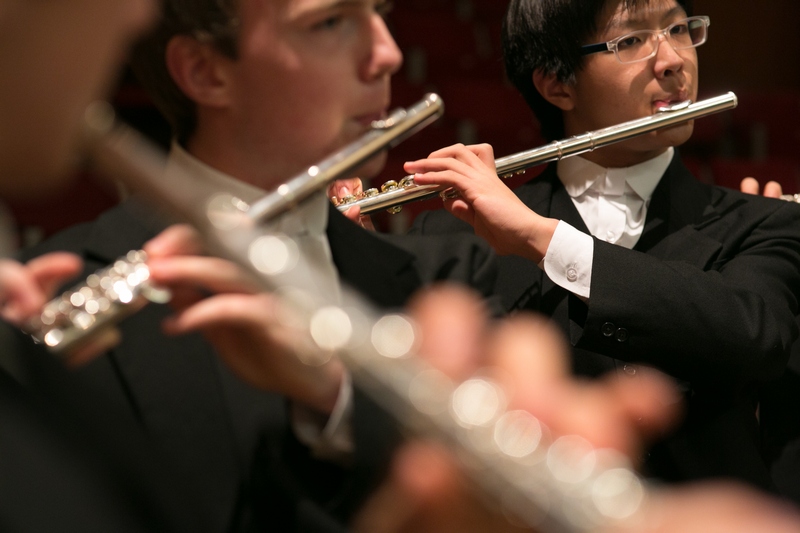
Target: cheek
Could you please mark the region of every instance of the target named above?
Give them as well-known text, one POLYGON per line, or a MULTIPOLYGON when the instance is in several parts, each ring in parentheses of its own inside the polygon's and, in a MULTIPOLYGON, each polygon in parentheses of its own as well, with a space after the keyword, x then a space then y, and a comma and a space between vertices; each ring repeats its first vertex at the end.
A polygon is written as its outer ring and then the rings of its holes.
MULTIPOLYGON (((365 163, 354 172, 355 176, 359 177, 363 180, 369 180, 377 176, 382 171, 386 164, 387 156, 387 152, 382 152, 365 163)), ((401 168, 393 168, 392 170, 397 177, 393 178, 399 181, 405 174, 401 168)), ((364 183, 364 188, 368 188, 370 186, 364 183)), ((373 186, 378 186, 381 184, 370 184, 373 186)))
POLYGON ((343 103, 342 95, 338 94, 333 86, 316 83, 306 85, 298 89, 292 100, 294 126, 300 141, 304 140, 315 153, 327 153, 332 148, 338 148, 346 134, 348 122, 343 103))
POLYGON ((299 87, 293 91, 280 91, 272 93, 261 102, 255 102, 244 119, 246 126, 241 133, 244 137, 243 142, 247 144, 269 163, 280 163, 279 166, 294 172, 304 166, 315 163, 340 147, 342 143, 345 121, 337 108, 323 100, 324 96, 317 91, 313 90, 313 86, 299 87))
POLYGON ((264 158, 281 160, 291 166, 311 164, 339 148, 343 143, 350 140, 349 102, 355 91, 342 81, 342 73, 332 72, 331 66, 312 58, 294 55, 291 62, 279 61, 274 58, 255 58, 242 65, 241 73, 247 77, 241 82, 239 110, 240 123, 246 125, 240 132, 242 142, 260 151, 264 158))

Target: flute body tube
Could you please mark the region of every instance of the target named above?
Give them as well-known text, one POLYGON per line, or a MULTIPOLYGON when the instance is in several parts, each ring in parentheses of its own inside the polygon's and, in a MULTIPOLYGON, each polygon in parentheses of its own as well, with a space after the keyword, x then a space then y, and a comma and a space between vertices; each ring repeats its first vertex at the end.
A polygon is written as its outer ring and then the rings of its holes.
MULTIPOLYGON (((543 146, 496 159, 495 163, 498 176, 506 178, 523 172, 527 169, 542 164, 581 154, 651 132, 735 108, 738 102, 736 95, 732 91, 722 95, 693 103, 685 102, 663 108, 653 115, 553 142, 543 146)), ((362 197, 346 202, 340 202, 337 207, 343 211, 355 206, 359 206, 362 214, 367 214, 384 209, 397 211, 398 207, 408 202, 430 198, 441 192, 441 185, 417 185, 411 176, 407 176, 398 183, 385 186, 383 191, 373 190, 362 197)))

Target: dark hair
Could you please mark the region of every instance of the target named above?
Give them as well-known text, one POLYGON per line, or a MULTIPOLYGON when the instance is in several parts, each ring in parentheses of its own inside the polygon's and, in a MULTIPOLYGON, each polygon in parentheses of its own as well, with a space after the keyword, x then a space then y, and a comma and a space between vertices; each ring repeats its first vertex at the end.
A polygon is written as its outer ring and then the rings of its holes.
MULTIPOLYGON (((583 66, 580 48, 597 30, 597 24, 604 8, 611 4, 610 0, 511 0, 503 23, 502 44, 506 73, 512 83, 521 93, 539 121, 542 135, 549 141, 564 138, 563 116, 560 109, 546 101, 533 85, 532 76, 535 71, 539 70, 547 74, 554 74, 560 82, 574 83, 576 72, 583 66)), ((619 0, 628 11, 647 4, 650 0, 619 0)), ((676 0, 689 13, 691 9, 691 0, 676 0)))
POLYGON ((185 35, 210 44, 230 58, 237 58, 237 40, 239 23, 237 13, 238 0, 162 0, 162 13, 157 26, 136 44, 131 56, 131 68, 139 81, 172 126, 174 135, 180 143, 185 143, 196 127, 196 105, 176 85, 167 68, 165 54, 169 40, 178 35, 185 35))

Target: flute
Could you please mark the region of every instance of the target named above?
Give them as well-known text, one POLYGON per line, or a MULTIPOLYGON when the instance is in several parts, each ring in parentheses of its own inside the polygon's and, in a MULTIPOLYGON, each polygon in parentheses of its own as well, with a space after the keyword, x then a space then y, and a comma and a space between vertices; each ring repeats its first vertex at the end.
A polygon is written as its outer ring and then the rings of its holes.
MULTIPOLYGON (((720 112, 735 108, 738 102, 735 93, 729 92, 723 95, 692 103, 688 101, 661 108, 653 115, 575 136, 539 147, 500 158, 495 161, 498 176, 505 178, 522 173, 527 169, 537 165, 584 153, 654 131, 720 112)), ((361 214, 368 214, 385 208, 393 213, 398 212, 405 203, 430 198, 444 192, 439 185, 416 185, 413 176, 406 176, 398 182, 390 181, 383 184, 380 191, 375 188, 369 189, 357 196, 353 196, 340 200, 336 205, 340 211, 345 211, 355 206, 361 207, 361 214)))
MULTIPOLYGON (((164 303, 170 300, 170 293, 150 284, 145 251, 135 250, 119 258, 110 266, 97 271, 79 284, 47 303, 40 314, 29 322, 24 329, 38 342, 45 344, 52 353, 66 353, 101 329, 119 321, 151 302, 164 303)), ((303 171, 270 193, 248 205, 242 197, 253 193, 242 191, 235 201, 223 201, 215 213, 221 224, 231 210, 234 214, 246 209, 252 219, 265 223, 295 206, 339 177, 347 174, 381 151, 393 147, 439 118, 444 112, 444 103, 436 93, 428 93, 418 102, 407 108, 399 108, 391 112, 388 117, 373 122, 370 130, 337 152, 303 171)), ((96 104, 87 112, 94 131, 113 125, 113 112, 104 104, 96 104)))
MULTIPOLYGON (((260 279, 265 289, 273 291, 290 313, 298 351, 319 362, 335 354, 346 365, 357 385, 413 432, 437 436, 454 450, 475 483, 524 524, 549 532, 590 532, 621 524, 636 529, 651 493, 623 455, 609 450, 597 450, 578 436, 564 436, 552 441, 546 428, 527 411, 507 411, 500 386, 486 379, 475 378, 458 385, 414 355, 417 328, 405 316, 380 312, 351 290, 343 289, 341 300, 333 301, 309 289, 308 279, 296 275, 291 251, 297 247, 289 237, 269 232, 262 223, 263 213, 244 206, 236 196, 199 177, 176 171, 169 181, 161 179, 165 156, 135 132, 114 122, 104 111, 88 118, 89 151, 95 163, 193 224, 204 237, 211 252, 237 262, 260 279)), ((277 212, 287 207, 275 198, 269 202, 277 212)))

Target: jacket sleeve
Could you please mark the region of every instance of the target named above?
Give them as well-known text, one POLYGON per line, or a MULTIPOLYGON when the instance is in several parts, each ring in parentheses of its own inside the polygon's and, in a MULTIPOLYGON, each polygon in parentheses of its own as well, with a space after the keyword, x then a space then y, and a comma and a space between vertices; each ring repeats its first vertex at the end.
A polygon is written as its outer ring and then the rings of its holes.
POLYGON ((749 382, 771 378, 780 374, 785 366, 790 346, 798 334, 795 318, 800 290, 800 213, 796 205, 773 205, 759 218, 747 224, 748 216, 733 217, 728 234, 721 238, 684 227, 673 246, 666 240, 658 254, 646 254, 621 248, 596 240, 591 296, 583 332, 576 346, 623 360, 648 363, 673 375, 694 382, 749 382), (693 260, 683 260, 690 254, 693 260))

